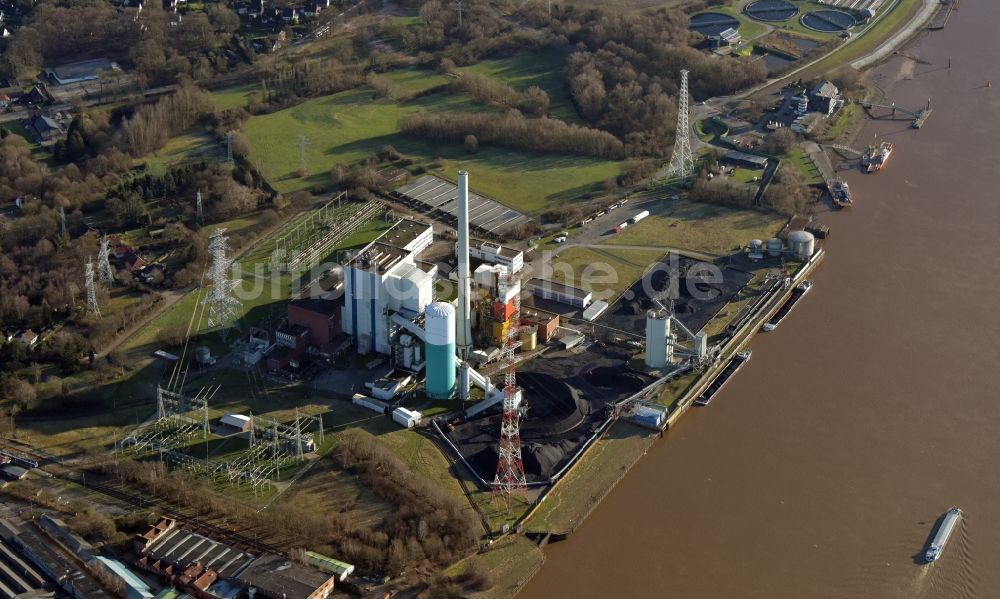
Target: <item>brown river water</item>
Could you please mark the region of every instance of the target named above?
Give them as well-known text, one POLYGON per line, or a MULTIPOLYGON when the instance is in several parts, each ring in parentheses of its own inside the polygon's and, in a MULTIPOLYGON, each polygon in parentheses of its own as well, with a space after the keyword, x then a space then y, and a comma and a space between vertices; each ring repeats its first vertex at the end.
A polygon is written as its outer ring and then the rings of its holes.
POLYGON ((876 69, 876 81, 901 107, 920 108, 931 97, 935 111, 922 130, 915 131, 904 121, 867 123, 855 146, 869 142, 876 132, 896 145, 886 170, 874 175, 846 173, 857 203, 852 211, 823 214, 832 229, 827 258, 813 277, 817 284, 776 331, 753 339, 753 358, 709 407, 691 410, 637 465, 568 541, 548 545, 544 567, 521 594, 525 598, 573 597, 798 598, 1000 598, 1000 208, 1000 1, 964 0, 946 30, 925 35, 898 57, 876 69), (939 515, 954 504, 967 514, 939 561, 928 566, 917 564, 939 515))

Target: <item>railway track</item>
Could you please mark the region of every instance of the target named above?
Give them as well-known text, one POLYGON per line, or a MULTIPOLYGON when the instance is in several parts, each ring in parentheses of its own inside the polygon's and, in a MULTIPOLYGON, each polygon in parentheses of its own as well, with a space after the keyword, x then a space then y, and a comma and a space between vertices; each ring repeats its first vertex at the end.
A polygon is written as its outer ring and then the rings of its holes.
POLYGON ((174 506, 168 501, 156 496, 149 497, 132 493, 103 481, 86 478, 86 471, 77 464, 71 464, 67 459, 21 444, 14 444, 7 441, 0 441, 0 453, 16 455, 20 460, 29 460, 37 464, 39 470, 52 478, 78 485, 134 507, 142 509, 155 509, 161 516, 184 522, 187 527, 216 540, 260 554, 265 553, 272 553, 285 556, 286 552, 278 547, 216 524, 180 506, 174 506), (58 466, 59 473, 46 472, 40 468, 47 466, 58 466))

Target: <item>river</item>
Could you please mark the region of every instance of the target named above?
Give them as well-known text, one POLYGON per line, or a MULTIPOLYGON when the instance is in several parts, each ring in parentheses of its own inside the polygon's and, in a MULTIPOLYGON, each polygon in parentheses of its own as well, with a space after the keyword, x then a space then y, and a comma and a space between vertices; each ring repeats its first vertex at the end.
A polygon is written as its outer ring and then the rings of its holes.
POLYGON ((876 81, 901 107, 920 108, 931 97, 935 111, 922 130, 914 131, 904 121, 867 123, 856 145, 870 141, 876 132, 897 147, 884 171, 874 175, 846 174, 856 199, 855 209, 821 217, 832 229, 827 258, 815 275, 816 286, 775 332, 755 337, 753 358, 709 407, 691 410, 639 463, 569 540, 547 546, 545 567, 523 591, 521 597, 850 598, 1000 598, 1000 418, 1000 35, 1000 1, 965 0, 945 30, 924 35, 899 56, 875 70, 876 81), (927 567, 916 563, 939 516, 953 504, 967 514, 940 561, 927 567))

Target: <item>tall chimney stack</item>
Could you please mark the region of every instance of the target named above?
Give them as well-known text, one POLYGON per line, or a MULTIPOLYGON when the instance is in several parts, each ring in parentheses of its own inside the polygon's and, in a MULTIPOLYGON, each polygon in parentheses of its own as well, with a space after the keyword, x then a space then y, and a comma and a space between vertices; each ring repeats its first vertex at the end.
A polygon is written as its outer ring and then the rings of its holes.
POLYGON ((458 275, 458 298, 456 346, 460 358, 467 359, 472 350, 471 311, 471 293, 469 259, 469 212, 468 189, 468 172, 459 170, 458 177, 458 225, 457 232, 458 238, 457 249, 458 275))

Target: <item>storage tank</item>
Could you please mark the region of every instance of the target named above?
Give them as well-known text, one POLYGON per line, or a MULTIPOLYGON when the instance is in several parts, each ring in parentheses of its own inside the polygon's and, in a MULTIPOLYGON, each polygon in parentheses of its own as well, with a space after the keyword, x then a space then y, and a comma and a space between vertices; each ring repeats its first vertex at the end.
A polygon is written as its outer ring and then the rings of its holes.
POLYGON ((537 345, 537 329, 534 327, 523 327, 520 332, 521 351, 532 351, 536 349, 537 345))
POLYGON ((648 368, 665 368, 668 363, 668 354, 667 343, 670 333, 670 314, 664 310, 648 310, 646 318, 646 346, 645 363, 648 368))
POLYGON ((780 239, 776 238, 771 238, 767 243, 767 252, 768 256, 773 257, 780 257, 783 247, 783 243, 780 239))
POLYGON ((789 248, 795 255, 802 259, 808 259, 813 255, 815 248, 815 239, 814 235, 806 231, 792 231, 788 236, 789 248))
POLYGON ((404 346, 403 351, 403 364, 404 368, 409 369, 413 367, 414 362, 413 358, 414 354, 414 348, 411 346, 404 346))
POLYGON ((760 252, 763 246, 763 242, 758 239, 752 239, 749 243, 749 247, 752 252, 755 251, 760 252))
POLYGON ((442 302, 434 302, 427 307, 425 313, 426 368, 426 380, 425 389, 428 396, 435 399, 450 399, 455 396, 456 386, 456 310, 453 305, 442 302))

